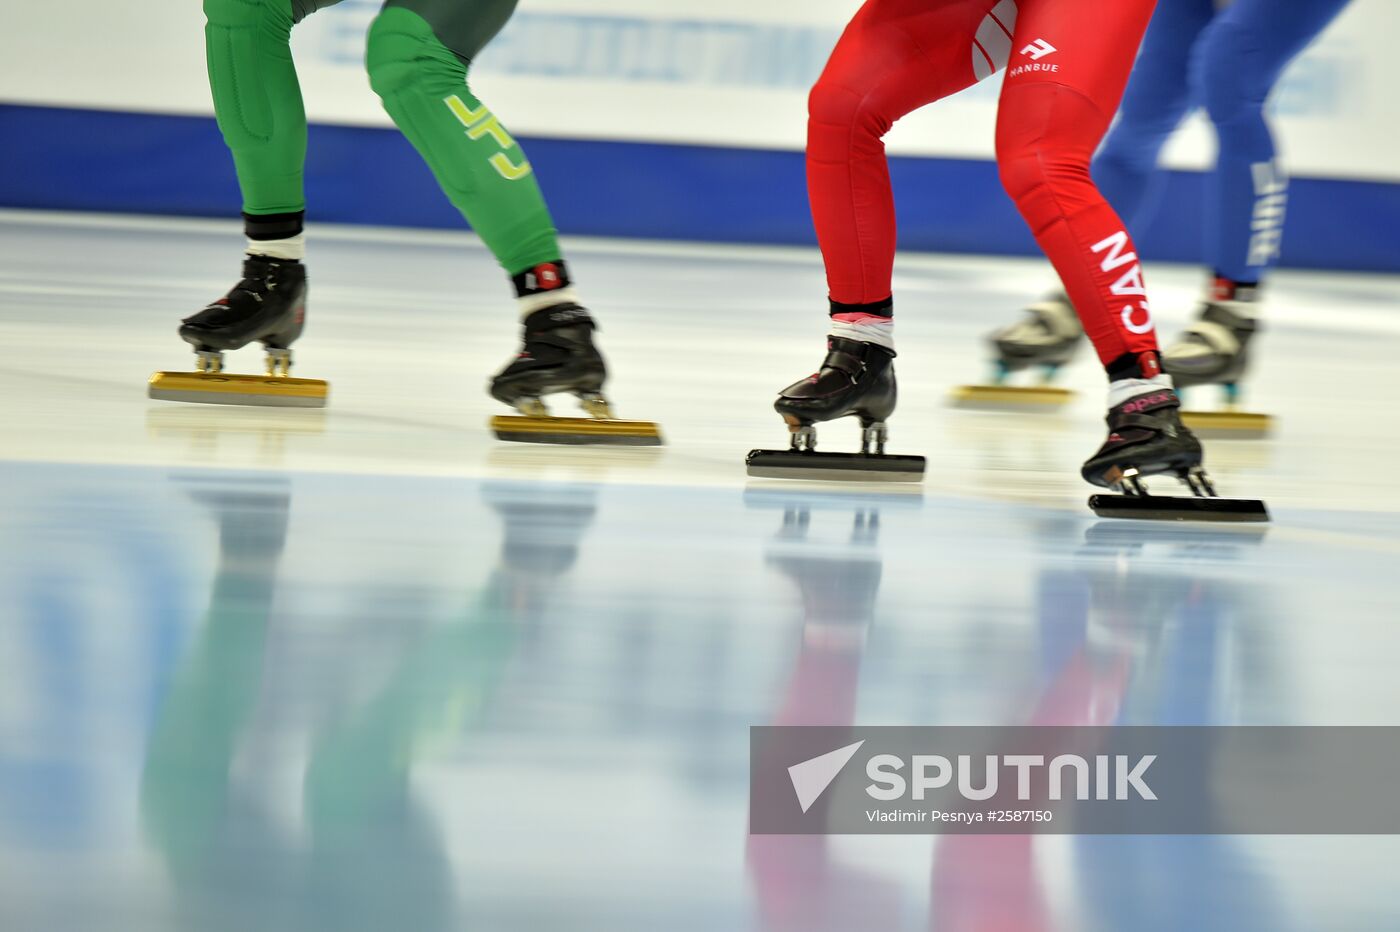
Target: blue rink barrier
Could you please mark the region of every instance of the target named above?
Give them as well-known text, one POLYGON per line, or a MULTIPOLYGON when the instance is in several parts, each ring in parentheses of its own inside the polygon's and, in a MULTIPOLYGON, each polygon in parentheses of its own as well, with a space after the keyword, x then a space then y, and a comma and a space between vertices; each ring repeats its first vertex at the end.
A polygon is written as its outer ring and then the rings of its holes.
MULTIPOLYGON (((560 230, 568 234, 703 241, 813 245, 801 152, 699 146, 522 137, 521 141, 537 173, 560 230)), ((239 201, 231 162, 212 118, 0 104, 0 207, 224 217, 236 215, 239 201)), ((408 142, 393 129, 312 125, 307 166, 308 217, 313 221, 459 229, 464 225, 408 142)), ((1031 255, 1037 248, 1000 184, 991 160, 894 157, 891 167, 898 198, 901 249, 924 251, 1031 255)), ((1400 184, 1297 177, 1290 188, 1289 217, 1281 265, 1306 268, 1400 271, 1400 184)), ((1200 262, 1202 174, 1171 171, 1156 218, 1136 235, 1142 254, 1155 261, 1200 262)))

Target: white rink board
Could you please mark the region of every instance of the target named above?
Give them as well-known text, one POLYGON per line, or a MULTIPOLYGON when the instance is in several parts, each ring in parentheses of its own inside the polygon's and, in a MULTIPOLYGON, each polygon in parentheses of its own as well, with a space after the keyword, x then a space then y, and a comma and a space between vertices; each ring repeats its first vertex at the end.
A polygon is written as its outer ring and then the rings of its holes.
MULTIPOLYGON (((522 0, 516 17, 474 68, 473 86, 518 134, 537 136, 683 143, 752 148, 801 149, 805 136, 805 96, 842 27, 859 5, 855 0, 706 0, 522 0)), ((185 114, 211 114, 205 72, 200 5, 189 0, 145 0, 131 5, 104 0, 69 0, 63 3, 7 5, 0 23, 0 102, 185 114)), ((1400 181, 1400 94, 1400 59, 1391 47, 1400 31, 1400 4, 1390 0, 1357 0, 1288 71, 1274 102, 1283 151, 1294 175, 1400 181)), ((345 0, 339 6, 319 12, 296 27, 294 43, 308 111, 312 121, 353 125, 388 125, 361 67, 365 31, 379 0, 345 0)), ((995 79, 901 122, 889 139, 895 154, 966 158, 991 158, 997 83, 995 79)), ((1168 149, 1168 164, 1183 168, 1204 167, 1212 157, 1213 140, 1203 121, 1196 118, 1168 149)))

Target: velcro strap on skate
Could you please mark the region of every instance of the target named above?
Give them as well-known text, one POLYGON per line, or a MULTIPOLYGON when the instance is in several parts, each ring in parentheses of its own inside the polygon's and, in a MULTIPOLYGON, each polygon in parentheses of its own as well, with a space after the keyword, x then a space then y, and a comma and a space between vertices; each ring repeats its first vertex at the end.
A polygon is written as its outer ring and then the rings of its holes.
MULTIPOLYGON (((1235 354, 1240 348, 1240 342, 1232 330, 1224 325, 1203 319, 1196 322, 1189 326, 1186 331, 1186 336, 1196 338, 1216 352, 1224 355, 1235 354)), ((1178 355, 1169 352, 1168 356, 1178 355)))
POLYGON ((260 302, 263 296, 277 289, 280 282, 286 281, 283 272, 287 267, 298 264, 293 260, 280 260, 258 255, 249 254, 245 258, 243 266, 243 276, 239 283, 232 288, 226 297, 231 297, 239 291, 250 295, 260 302))
POLYGON ((571 303, 563 303, 538 310, 531 313, 522 321, 526 333, 536 333, 565 327, 584 326, 596 330, 597 326, 587 310, 579 305, 571 303))
POLYGON ((1058 338, 1066 339, 1080 337, 1083 331, 1077 315, 1070 303, 1064 299, 1049 299, 1029 305, 1026 309, 1046 332, 1058 338))
POLYGON ((1258 327, 1257 318, 1248 311, 1250 303, 1235 301, 1207 302, 1200 316, 1200 321, 1219 325, 1235 332, 1254 332, 1258 327))
POLYGON ((1131 427, 1137 427, 1159 432, 1165 431, 1170 425, 1166 419, 1148 414, 1135 413, 1133 414, 1124 414, 1116 416, 1109 421, 1110 428, 1116 432, 1131 427))
POLYGON ((822 369, 833 369, 841 371, 853 377, 862 371, 865 367, 864 361, 859 357, 849 353, 833 349, 828 354, 822 364, 822 369))

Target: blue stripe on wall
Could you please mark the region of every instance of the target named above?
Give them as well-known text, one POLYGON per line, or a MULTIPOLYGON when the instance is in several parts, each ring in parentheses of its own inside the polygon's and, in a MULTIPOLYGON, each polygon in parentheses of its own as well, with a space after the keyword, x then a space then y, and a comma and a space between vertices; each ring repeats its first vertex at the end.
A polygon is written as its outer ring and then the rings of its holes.
MULTIPOLYGON (((564 233, 708 241, 813 244, 801 153, 679 145, 524 138, 560 230, 564 233)), ((234 215, 239 200, 231 164, 212 119, 0 104, 0 206, 210 216, 234 215)), ((307 173, 309 216, 316 221, 449 228, 463 225, 410 145, 393 129, 312 125, 307 173)), ((1035 254, 1036 246, 998 183, 994 163, 981 160, 894 158, 891 167, 898 198, 901 248, 930 251, 1035 254)), ((1298 178, 1292 183, 1283 264, 1297 267, 1400 271, 1400 184, 1298 178)), ((1162 203, 1194 206, 1160 210, 1145 230, 1135 231, 1142 253, 1156 260, 1199 262, 1201 174, 1171 172, 1162 203)))

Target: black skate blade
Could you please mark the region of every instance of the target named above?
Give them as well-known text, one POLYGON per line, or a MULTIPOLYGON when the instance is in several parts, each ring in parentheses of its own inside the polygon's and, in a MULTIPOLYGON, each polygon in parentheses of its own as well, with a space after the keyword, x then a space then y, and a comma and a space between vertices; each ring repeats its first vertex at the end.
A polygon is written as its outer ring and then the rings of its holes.
POLYGON ((1044 386, 1014 386, 985 384, 958 386, 952 393, 949 403, 955 407, 980 410, 1023 411, 1033 412, 1055 410, 1070 402, 1074 397, 1074 392, 1067 389, 1044 386))
POLYGON ((876 455, 849 453, 801 452, 789 450, 752 450, 746 457, 747 474, 751 477, 843 481, 920 482, 924 476, 926 461, 923 456, 876 455))
POLYGON ((161 371, 153 374, 148 381, 148 397, 153 399, 191 403, 235 405, 321 408, 326 407, 329 387, 326 381, 312 379, 220 373, 176 372, 161 371))
POLYGON ((1273 431, 1273 419, 1270 415, 1238 411, 1190 411, 1182 410, 1181 421, 1199 436, 1220 439, 1263 439, 1273 431))
POLYGON ((663 443, 658 424, 651 422, 613 419, 511 416, 496 416, 491 419, 489 426, 498 440, 534 443, 657 446, 663 443))
POLYGON ((1142 495, 1095 494, 1089 497, 1088 506, 1099 517, 1112 518, 1153 520, 1231 522, 1268 522, 1270 517, 1264 502, 1260 500, 1231 499, 1212 497, 1198 497, 1142 495))

